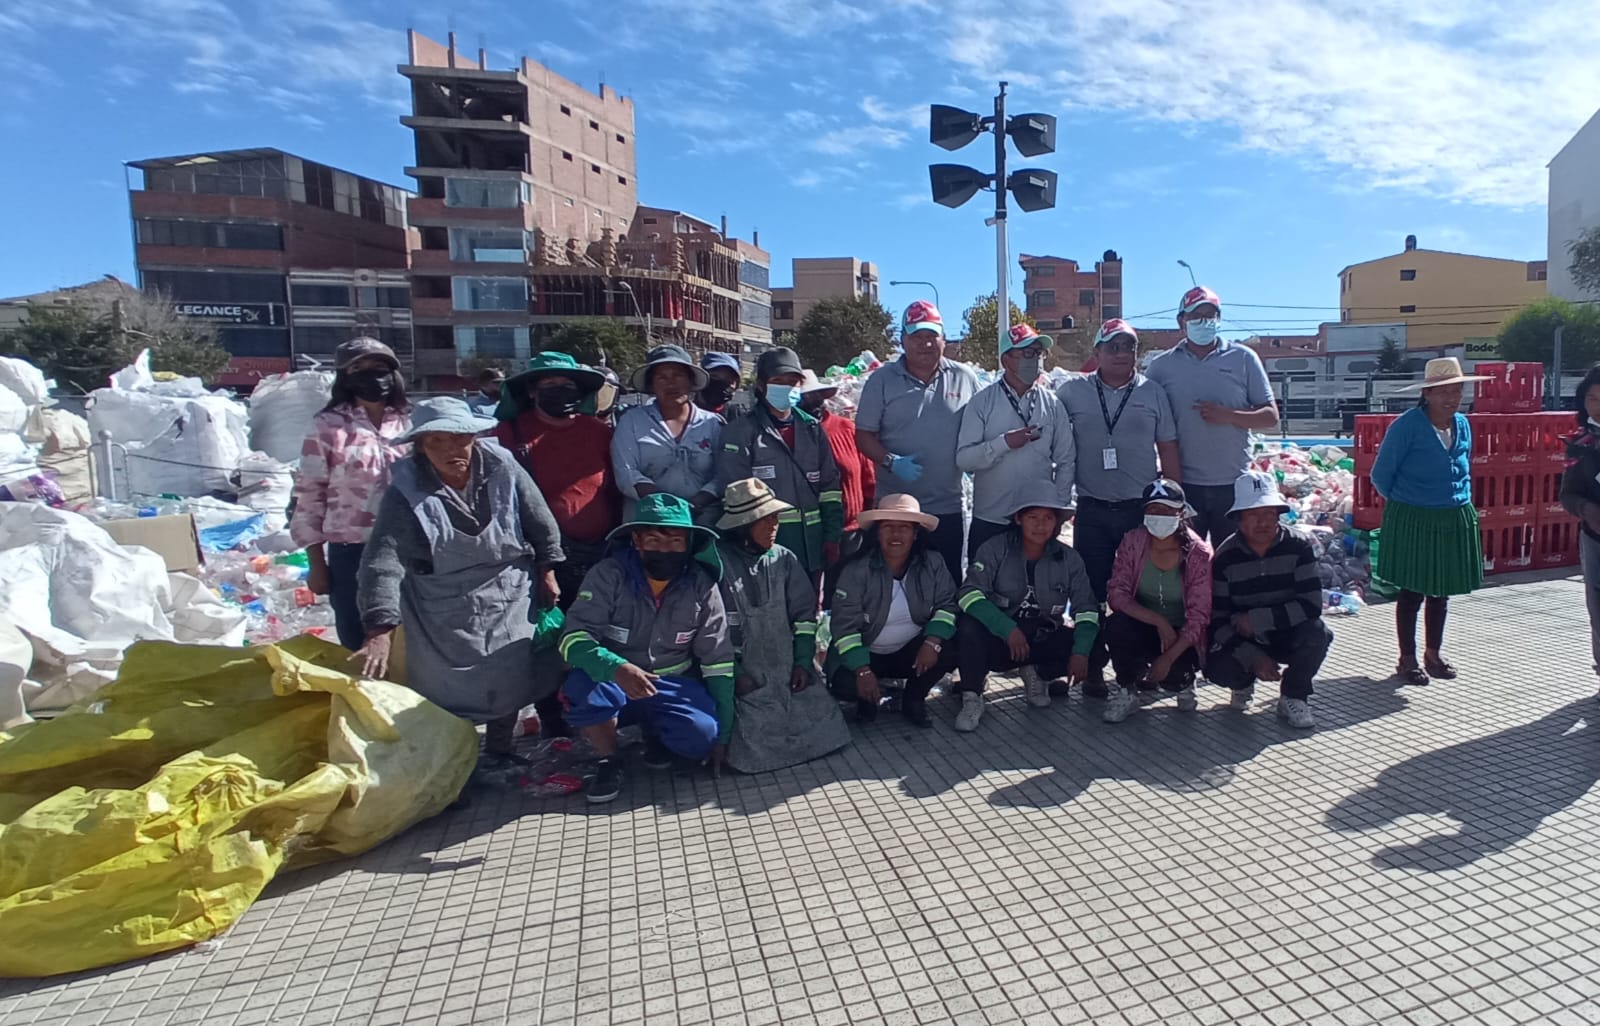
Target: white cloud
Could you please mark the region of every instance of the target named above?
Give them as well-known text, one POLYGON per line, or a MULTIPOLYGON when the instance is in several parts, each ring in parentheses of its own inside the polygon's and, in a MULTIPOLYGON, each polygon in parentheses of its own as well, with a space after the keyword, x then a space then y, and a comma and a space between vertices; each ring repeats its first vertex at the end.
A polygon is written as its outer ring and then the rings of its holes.
POLYGON ((905 132, 885 125, 871 124, 867 125, 836 129, 823 134, 809 144, 812 151, 830 155, 846 155, 874 147, 897 148, 904 144, 907 137, 905 132))
POLYGON ((825 176, 815 171, 805 171, 790 178, 790 184, 798 188, 809 189, 819 187, 825 180, 825 176))

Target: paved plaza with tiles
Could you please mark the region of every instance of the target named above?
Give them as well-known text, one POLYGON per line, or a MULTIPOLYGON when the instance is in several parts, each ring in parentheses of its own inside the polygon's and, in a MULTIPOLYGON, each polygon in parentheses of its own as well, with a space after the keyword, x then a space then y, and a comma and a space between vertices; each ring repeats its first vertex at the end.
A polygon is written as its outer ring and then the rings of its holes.
POLYGON ((1388 1024, 1600 1022, 1599 722, 1581 581, 1550 574, 1498 585, 1454 605, 1447 646, 1462 679, 1421 688, 1394 684, 1391 608, 1333 622, 1338 637, 1315 699, 1319 730, 1297 733, 1275 719, 1270 684, 1247 715, 1226 709, 1226 692, 1204 687, 1197 714, 1158 701, 1112 727, 1081 696, 1030 711, 1014 679, 992 681, 990 710, 976 734, 952 731, 953 701, 937 701, 932 731, 883 716, 833 758, 757 778, 652 774, 633 762, 624 796, 610 807, 496 791, 419 826, 367 855, 281 878, 231 933, 204 949, 50 981, 0 981, 0 1024, 117 1023, 737 1024, 802 1023, 1388 1024))

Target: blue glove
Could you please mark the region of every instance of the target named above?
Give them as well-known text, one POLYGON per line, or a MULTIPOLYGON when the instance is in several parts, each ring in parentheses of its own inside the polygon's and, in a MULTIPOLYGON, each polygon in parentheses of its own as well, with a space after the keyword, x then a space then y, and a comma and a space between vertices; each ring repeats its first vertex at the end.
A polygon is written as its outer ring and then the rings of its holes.
POLYGON ((895 476, 908 483, 916 482, 923 475, 923 469, 917 461, 916 457, 896 455, 891 461, 890 470, 895 476))

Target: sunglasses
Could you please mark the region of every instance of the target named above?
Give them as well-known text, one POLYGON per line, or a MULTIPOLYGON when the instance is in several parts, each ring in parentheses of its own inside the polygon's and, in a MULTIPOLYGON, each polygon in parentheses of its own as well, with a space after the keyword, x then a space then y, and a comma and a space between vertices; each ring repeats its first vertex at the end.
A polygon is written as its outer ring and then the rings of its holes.
POLYGON ((1135 351, 1136 347, 1136 343, 1131 340, 1120 339, 1102 342, 1099 348, 1112 353, 1131 353, 1135 351))

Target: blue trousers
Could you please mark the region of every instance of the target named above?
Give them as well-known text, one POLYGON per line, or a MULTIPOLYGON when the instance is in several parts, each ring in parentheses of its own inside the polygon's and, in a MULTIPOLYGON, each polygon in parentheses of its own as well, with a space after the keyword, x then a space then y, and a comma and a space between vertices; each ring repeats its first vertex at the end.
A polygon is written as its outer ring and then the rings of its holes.
POLYGON ((596 726, 615 720, 619 727, 639 724, 647 734, 657 735, 670 751, 691 760, 701 760, 709 754, 720 732, 715 702, 702 682, 689 678, 664 676, 655 681, 657 694, 647 699, 630 699, 616 682, 594 680, 583 671, 574 669, 567 676, 562 689, 568 723, 575 728, 596 726))
POLYGON ((361 544, 327 543, 326 550, 329 579, 329 602, 335 617, 336 634, 341 645, 352 650, 359 650, 366 640, 357 600, 357 585, 358 573, 365 546, 361 544))

